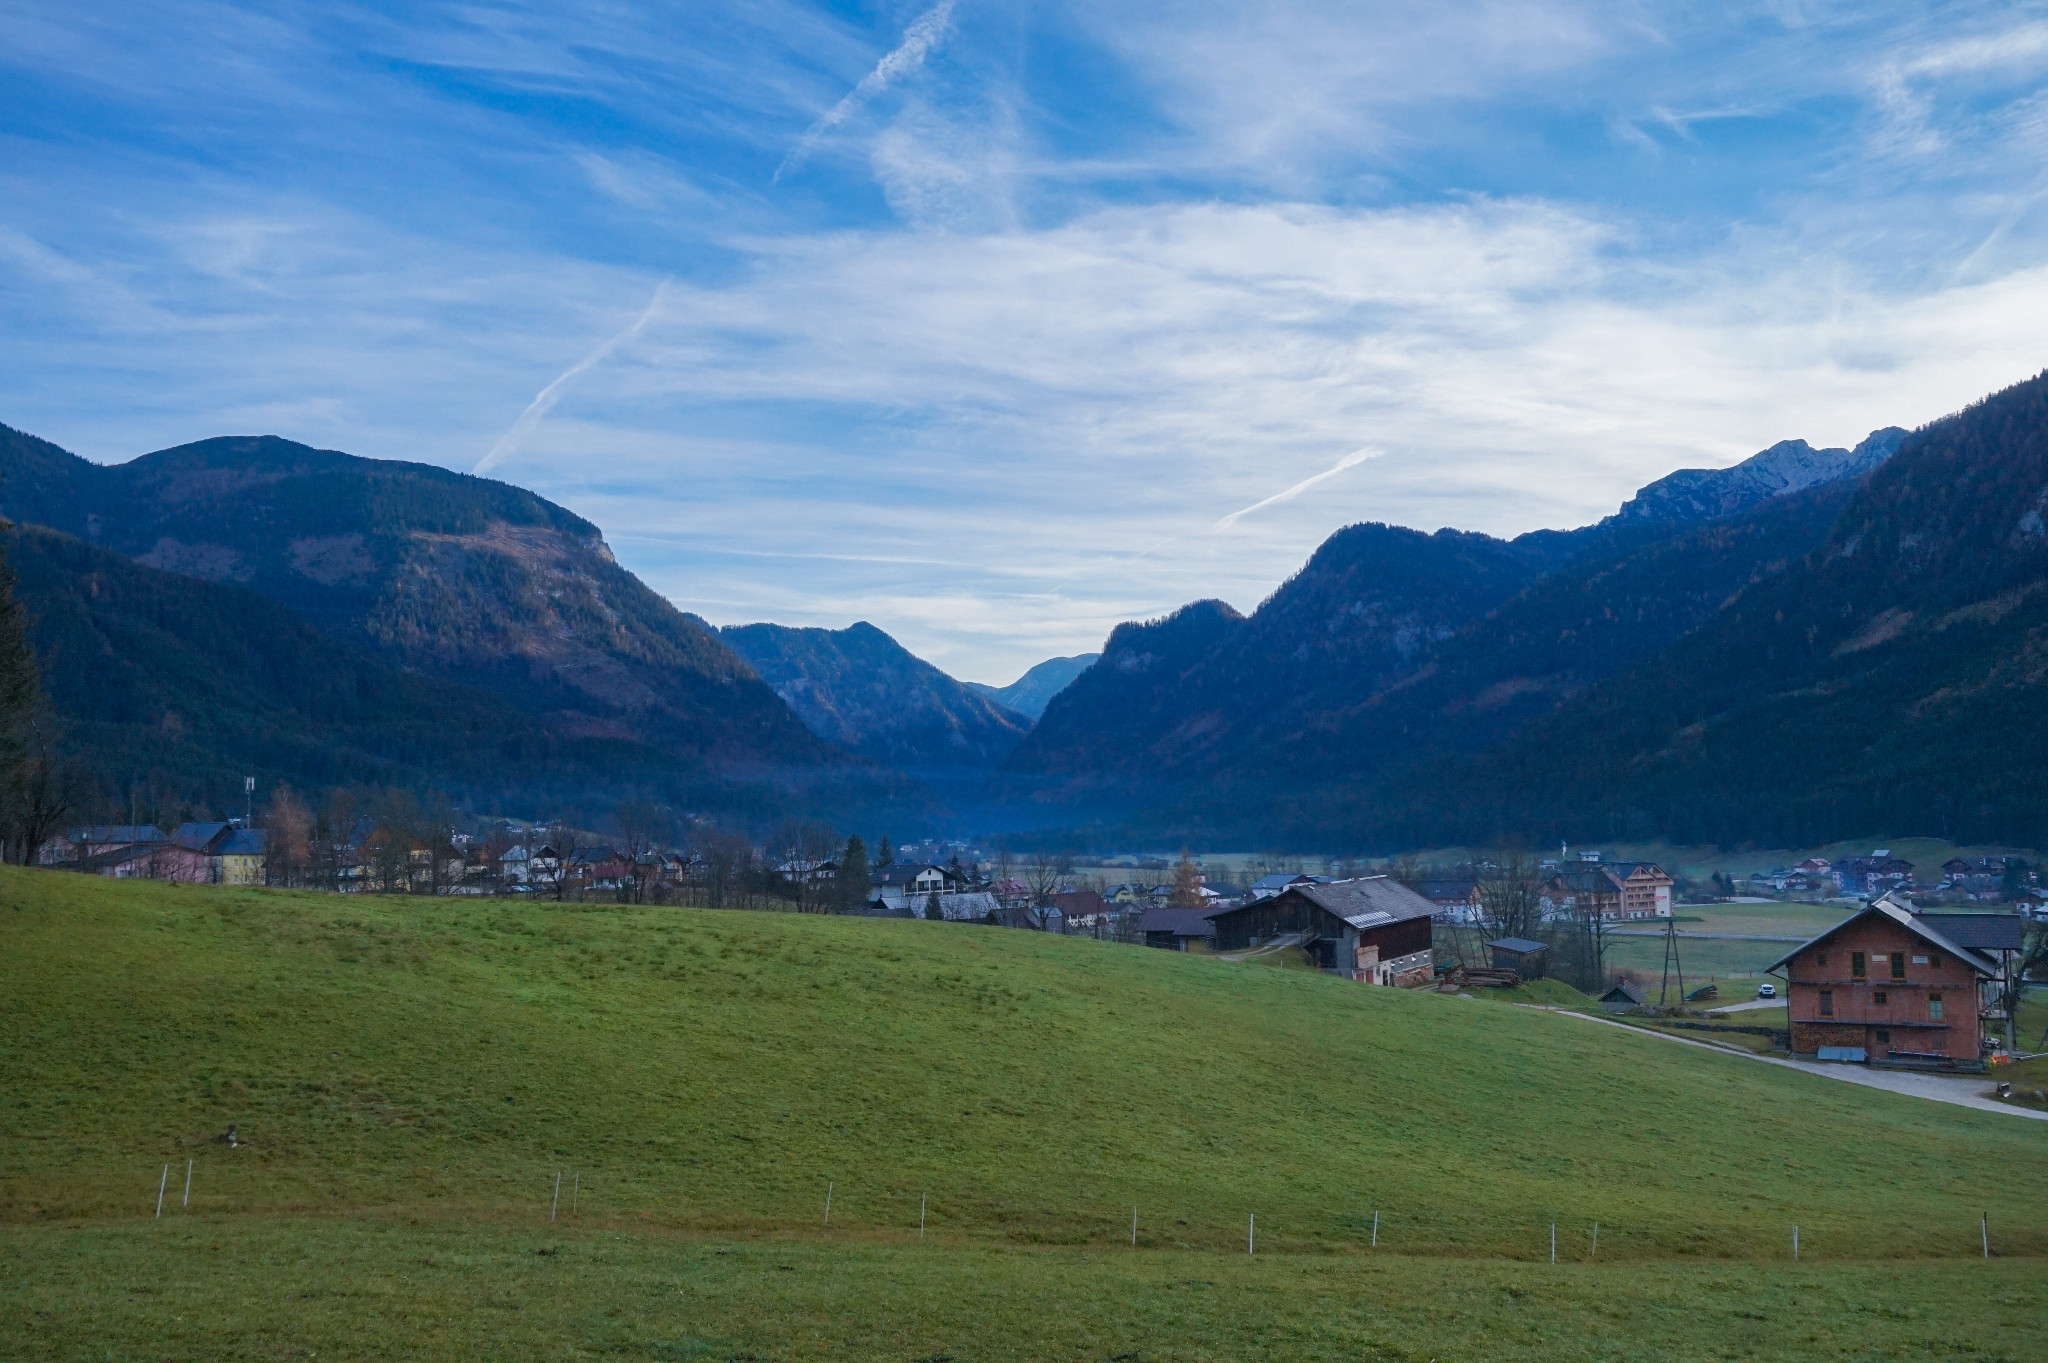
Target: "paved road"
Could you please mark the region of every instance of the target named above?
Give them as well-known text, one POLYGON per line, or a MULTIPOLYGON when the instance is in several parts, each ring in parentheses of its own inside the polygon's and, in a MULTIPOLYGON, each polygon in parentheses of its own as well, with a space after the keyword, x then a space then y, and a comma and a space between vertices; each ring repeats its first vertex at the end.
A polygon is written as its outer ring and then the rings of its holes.
POLYGON ((1746 1002, 1742 1002, 1708 1009, 1709 1014, 1722 1013, 1732 1013, 1747 1010, 1769 1008, 1786 1007, 1784 998, 1759 998, 1746 1002))
POLYGON ((1676 1044, 1693 1046, 1723 1054, 1790 1069, 1822 1077, 1946 1103, 2030 1119, 2048 1121, 2048 1113, 2002 1103, 1982 1094, 1992 1081, 1986 1077, 1958 1077, 1874 1069, 1857 1065, 1790 1060, 1750 1053, 1565 1010, 1526 1004, 1520 1005, 1622 1029, 1676 1044))

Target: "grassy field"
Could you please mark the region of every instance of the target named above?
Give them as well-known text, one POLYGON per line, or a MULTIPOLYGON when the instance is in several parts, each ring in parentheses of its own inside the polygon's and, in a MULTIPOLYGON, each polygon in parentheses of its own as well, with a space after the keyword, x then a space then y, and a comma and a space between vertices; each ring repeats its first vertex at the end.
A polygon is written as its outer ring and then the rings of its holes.
POLYGON ((0 1337, 35 1342, 22 1356, 256 1356, 278 1339, 331 1355, 531 1356, 600 1346, 643 1357, 1108 1357, 1094 1342, 1129 1337, 1143 1357, 1815 1356, 1799 1332, 1967 1341, 1983 1357, 2009 1346, 2000 1293, 2039 1280, 2048 1247, 2048 1135, 2038 1124, 1841 1085, 1549 1014, 1190 955, 921 921, 299 895, 0 871, 0 1337), (1763 1283, 1792 1283, 1784 1243, 1801 1225, 1811 1299, 1786 1286, 1773 1329, 1740 1317, 1763 1283), (2002 1255, 1988 1270, 1977 1255, 1977 1218, 1989 1203, 2002 1255), (1822 1303, 1869 1300, 1903 1312, 1891 1325, 1822 1303), (1569 1268, 1538 1290, 1554 1220, 1569 1268), (575 1228, 546 1218, 559 1172, 575 1228), (1570 1263, 1600 1226, 1600 1267, 1570 1263), (150 1218, 165 1165, 173 1166, 162 1222, 150 1218), (1242 1253, 1249 1214, 1258 1215, 1260 1257, 1242 1253), (1375 1310, 1371 1273, 1402 1305, 1375 1310))

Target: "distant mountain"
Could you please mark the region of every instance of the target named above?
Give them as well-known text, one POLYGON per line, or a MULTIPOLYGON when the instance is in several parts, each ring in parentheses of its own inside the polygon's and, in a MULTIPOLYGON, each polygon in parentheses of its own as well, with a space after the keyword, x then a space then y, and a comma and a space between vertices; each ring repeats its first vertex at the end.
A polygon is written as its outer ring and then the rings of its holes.
POLYGON ((730 803, 734 794, 704 773, 639 745, 563 735, 490 692, 408 672, 317 631, 285 608, 245 588, 164 572, 45 528, 29 526, 3 537, 48 694, 65 724, 65 749, 85 764, 108 808, 123 807, 133 787, 226 812, 241 808, 243 776, 254 775, 265 795, 281 781, 314 798, 335 785, 399 785, 441 789, 489 807, 558 808, 583 802, 602 811, 631 783, 694 807, 730 803))
POLYGON ((1120 625, 1109 638, 1100 661, 1056 697, 1004 767, 1022 791, 1041 801, 1118 791, 1152 791, 1239 764, 1260 766, 1272 743, 1318 727, 1388 684, 1423 669, 1465 623, 1512 596, 1553 565, 1570 540, 1553 535, 1511 543, 1449 529, 1432 534, 1367 523, 1339 531, 1248 620, 1221 602, 1198 602, 1159 622, 1120 625))
POLYGON ((1611 520, 1621 522, 1710 520, 1732 515, 1766 500, 1822 484, 1855 478, 1872 470, 1895 453, 1908 432, 1892 427, 1874 431, 1852 450, 1839 447, 1815 450, 1804 440, 1783 441, 1731 467, 1719 470, 1682 469, 1643 487, 1611 520))
POLYGON ((1425 767, 1435 781, 1680 641, 1715 617, 1733 595, 1786 572, 1823 541, 1864 478, 1894 452, 1904 432, 1878 431, 1851 452, 1786 442, 1722 473, 1686 472, 1643 489, 1620 514, 1583 530, 1535 532, 1512 541, 1448 530, 1432 534, 1371 523, 1340 530, 1248 619, 1212 602, 1145 626, 1119 626, 1098 664, 1057 698, 1003 769, 1008 793, 1091 819, 1129 819, 1131 808, 1148 806, 1137 832, 1258 843, 1282 834, 1327 845, 1413 846, 1446 841, 1455 810, 1408 789, 1425 767), (1158 632, 1173 634, 1174 648, 1148 642, 1158 632))
POLYGON ((1005 757, 1029 728, 1029 721, 905 650, 886 633, 864 621, 839 631, 760 624, 724 627, 719 633, 818 737, 912 773, 952 768, 987 769, 1005 757))
POLYGON ((1048 659, 1027 670, 1017 681, 1001 688, 974 682, 965 683, 971 688, 999 704, 1034 721, 1041 716, 1050 700, 1102 656, 1099 652, 1048 659))
POLYGON ((681 759, 757 768, 805 766, 840 761, 716 635, 617 566, 595 526, 527 491, 425 465, 358 458, 271 437, 213 439, 150 454, 121 465, 97 466, 45 442, 0 426, 0 512, 18 521, 46 525, 165 572, 244 587, 283 605, 330 636, 407 670, 488 690, 563 736, 638 744, 681 759))
POLYGON ((1434 771, 1414 785, 1434 824, 1448 830, 1577 828, 1585 838, 1658 833, 1682 840, 1799 845, 1849 833, 1932 834, 1964 842, 2033 842, 2048 816, 2048 675, 2048 373, 1913 433, 1847 502, 1822 545, 1743 588, 1696 631, 1607 684, 1590 690, 1477 762, 1434 771))

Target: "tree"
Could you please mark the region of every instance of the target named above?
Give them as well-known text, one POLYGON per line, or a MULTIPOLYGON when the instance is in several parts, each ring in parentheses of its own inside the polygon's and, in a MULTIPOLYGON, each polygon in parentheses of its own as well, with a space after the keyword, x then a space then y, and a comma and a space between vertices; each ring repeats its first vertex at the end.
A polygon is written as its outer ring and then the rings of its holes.
POLYGON ((934 921, 941 921, 944 917, 944 912, 939 892, 934 890, 929 893, 925 909, 925 918, 934 921))
POLYGON ((843 912, 857 911, 867 904, 872 887, 872 883, 864 840, 857 835, 851 835, 848 840, 841 861, 837 884, 839 909, 843 912))
POLYGON ((620 850, 628 866, 628 877, 621 889, 627 902, 644 902, 647 865, 657 850, 673 839, 673 825, 666 809, 643 799, 627 799, 615 807, 615 818, 619 831, 620 850))
POLYGON ((5 857, 21 864, 32 864, 64 818, 76 808, 83 781, 74 764, 60 754, 55 738, 58 722, 53 713, 41 708, 30 724, 23 753, 6 791, 5 857))
POLYGON ((873 865, 874 871, 879 872, 893 863, 893 854, 889 838, 885 834, 879 841, 873 865))
POLYGON ((816 822, 791 820, 781 825, 770 840, 769 852, 789 891, 795 898, 799 912, 827 912, 834 906, 838 897, 833 881, 821 873, 821 869, 839 850, 837 836, 831 828, 816 822))
POLYGON ((1193 859, 1189 851, 1183 849, 1173 869, 1169 902, 1171 906, 1179 908, 1198 908, 1202 906, 1204 878, 1201 868, 1193 859))
POLYGON ((314 859, 313 818, 305 805, 288 785, 281 784, 274 790, 262 821, 266 832, 266 873, 272 883, 293 886, 304 884, 314 859))
MULTIPOLYGON (((2029 921, 2023 931, 2021 950, 2010 960, 2011 967, 2000 983, 1998 1003, 2005 1018, 2006 1045, 2008 1052, 2017 1048, 2017 1012, 2027 997, 2029 975, 2042 965, 2048 965, 2048 921, 2029 921)), ((2048 1045, 2048 1032, 2044 1032, 2043 1042, 2048 1045)))
MULTIPOLYGON (((62 817, 74 805, 76 788, 71 771, 56 752, 54 716, 44 708, 37 665, 28 637, 28 615, 15 596, 16 572, 0 547, 0 819, 6 860, 31 863, 62 817)), ((0 530, 12 530, 11 523, 0 521, 0 530)))
POLYGON ((1042 909, 1050 903, 1054 894, 1059 892, 1063 880, 1072 870, 1071 857, 1040 852, 1033 855, 1026 868, 1026 883, 1031 893, 1034 906, 1042 909))

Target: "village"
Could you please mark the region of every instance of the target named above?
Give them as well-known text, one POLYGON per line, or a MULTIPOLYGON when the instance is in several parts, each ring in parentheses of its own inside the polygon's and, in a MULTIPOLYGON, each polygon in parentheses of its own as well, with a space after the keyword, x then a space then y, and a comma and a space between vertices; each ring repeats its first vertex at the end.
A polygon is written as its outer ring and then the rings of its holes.
POLYGON ((1450 865, 1328 860, 1318 875, 1285 858, 1217 859, 1215 870, 1190 854, 1087 859, 939 841, 867 847, 814 824, 788 825, 764 841, 683 817, 683 837, 668 819, 622 806, 610 839, 557 823, 496 822, 472 832, 454 829, 453 819, 279 818, 72 827, 54 834, 35 858, 41 866, 93 875, 231 886, 279 886, 335 892, 668 905, 913 919, 1049 933, 1312 970, 1379 987, 1459 992, 1518 989, 1553 980, 1579 991, 1606 1015, 1664 1029, 1723 1030, 1752 1049, 1883 1068, 1977 1072, 2048 1048, 2048 1025, 2037 1038, 2021 1035, 2029 985, 2048 982, 2048 912, 2034 869, 2020 856, 1949 858, 1930 875, 1888 849, 1682 886, 1663 866, 1580 850, 1533 861, 1518 853, 1450 865), (1764 914, 1804 909, 1799 935, 1716 931, 1707 914, 1764 914), (1697 963, 1734 943, 1750 956, 1726 972, 1697 963))

